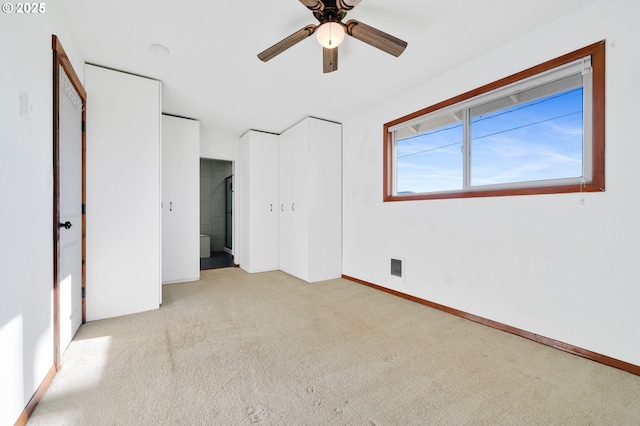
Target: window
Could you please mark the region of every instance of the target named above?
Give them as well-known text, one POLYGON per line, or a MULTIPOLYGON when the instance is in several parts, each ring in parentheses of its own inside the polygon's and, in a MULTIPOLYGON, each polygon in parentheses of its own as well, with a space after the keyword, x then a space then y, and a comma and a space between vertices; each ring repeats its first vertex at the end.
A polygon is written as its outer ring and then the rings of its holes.
POLYGON ((384 175, 384 201, 556 193, 604 191, 604 42, 600 42, 385 124, 384 175))

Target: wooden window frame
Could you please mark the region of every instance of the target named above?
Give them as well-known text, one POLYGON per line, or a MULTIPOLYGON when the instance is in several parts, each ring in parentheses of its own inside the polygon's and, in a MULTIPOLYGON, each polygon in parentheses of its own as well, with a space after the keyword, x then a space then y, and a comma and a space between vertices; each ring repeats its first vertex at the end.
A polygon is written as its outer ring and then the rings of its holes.
POLYGON ((400 201, 482 197, 587 192, 601 192, 605 190, 605 40, 598 42, 475 89, 384 124, 383 129, 383 202, 400 201), (442 192, 407 194, 400 195, 394 194, 394 156, 393 152, 394 138, 390 128, 411 120, 517 82, 582 58, 587 56, 591 56, 592 76, 592 180, 583 184, 571 184, 549 185, 488 189, 475 189, 442 192))

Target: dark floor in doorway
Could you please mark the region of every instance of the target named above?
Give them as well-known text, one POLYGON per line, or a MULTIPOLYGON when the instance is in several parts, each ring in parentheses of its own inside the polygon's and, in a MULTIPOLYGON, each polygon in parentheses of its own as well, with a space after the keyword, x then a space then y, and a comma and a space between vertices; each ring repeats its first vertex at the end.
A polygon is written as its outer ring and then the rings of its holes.
POLYGON ((206 258, 200 258, 200 270, 212 269, 230 267, 234 266, 233 255, 224 251, 210 252, 210 257, 206 258))

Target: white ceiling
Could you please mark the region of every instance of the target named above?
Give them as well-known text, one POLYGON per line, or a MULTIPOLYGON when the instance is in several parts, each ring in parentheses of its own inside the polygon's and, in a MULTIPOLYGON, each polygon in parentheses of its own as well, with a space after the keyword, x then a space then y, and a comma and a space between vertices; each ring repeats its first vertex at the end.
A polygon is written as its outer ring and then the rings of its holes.
POLYGON ((308 24, 317 22, 309 10, 296 0, 179 0, 60 0, 87 62, 154 78, 163 81, 163 112, 199 119, 204 131, 227 132, 239 136, 250 129, 279 133, 306 116, 314 116, 341 122, 360 113, 397 93, 406 91, 426 80, 510 41, 515 38, 588 4, 596 0, 455 0, 364 0, 348 14, 346 20, 355 19, 407 41, 409 46, 400 57, 396 58, 348 36, 340 47, 338 71, 327 74, 322 73, 322 49, 313 35, 265 64, 256 57, 258 53, 308 24), (156 42, 171 50, 165 58, 154 54, 149 48, 156 42))

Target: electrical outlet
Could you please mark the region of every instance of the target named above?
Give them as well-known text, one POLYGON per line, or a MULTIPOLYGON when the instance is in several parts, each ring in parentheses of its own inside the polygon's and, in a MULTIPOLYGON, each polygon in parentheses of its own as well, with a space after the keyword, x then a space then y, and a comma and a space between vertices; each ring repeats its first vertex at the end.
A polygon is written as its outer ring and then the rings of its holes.
POLYGON ((21 91, 19 95, 20 103, 20 117, 24 119, 30 119, 34 118, 35 107, 34 106, 34 101, 30 94, 26 92, 21 91))

